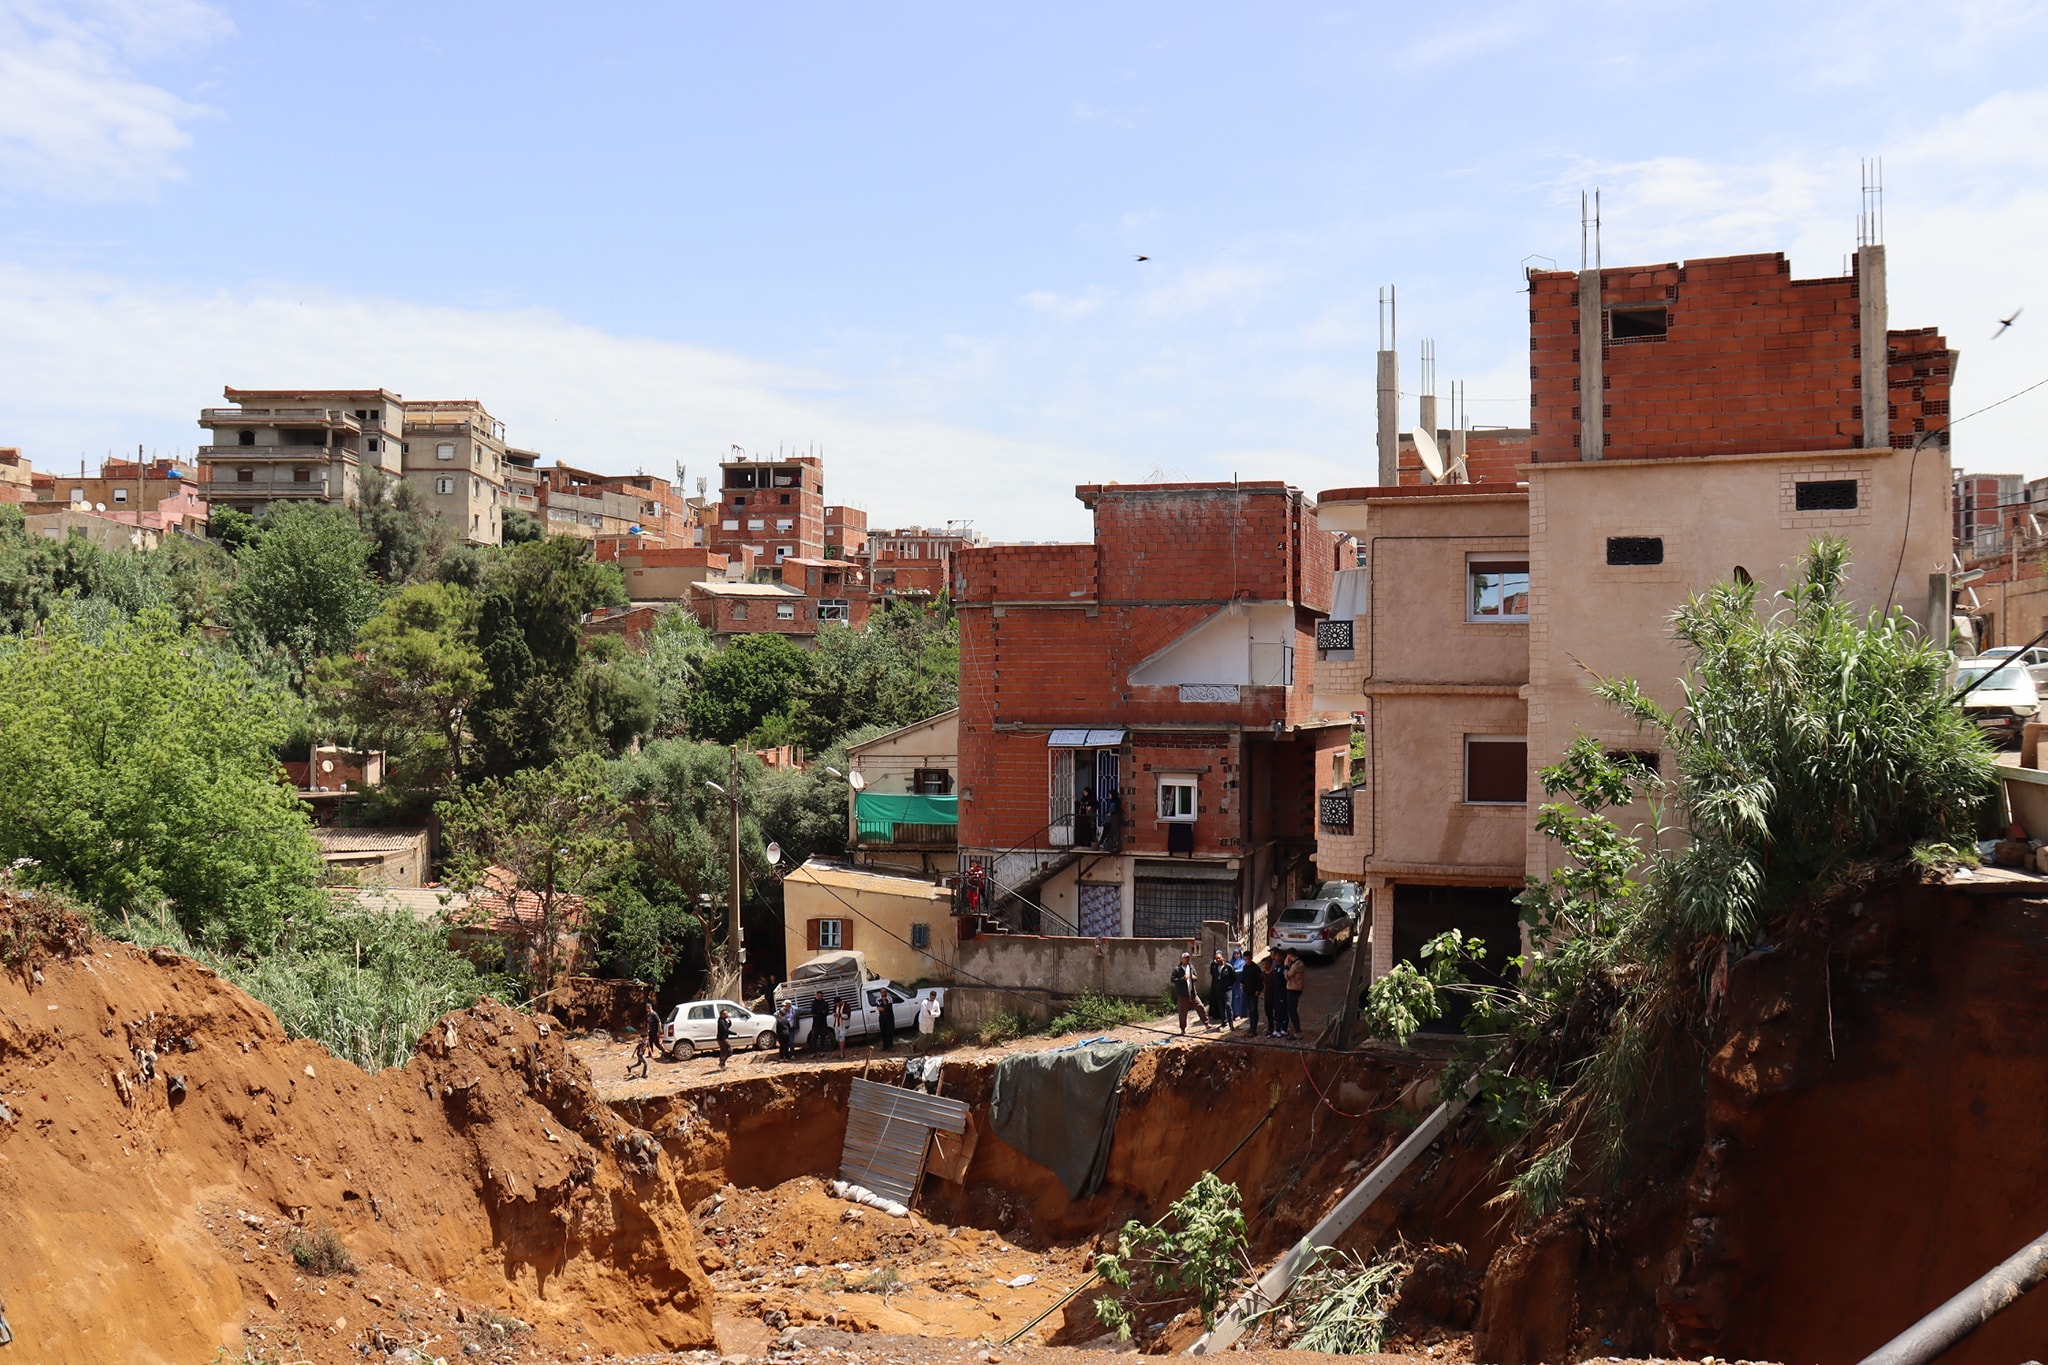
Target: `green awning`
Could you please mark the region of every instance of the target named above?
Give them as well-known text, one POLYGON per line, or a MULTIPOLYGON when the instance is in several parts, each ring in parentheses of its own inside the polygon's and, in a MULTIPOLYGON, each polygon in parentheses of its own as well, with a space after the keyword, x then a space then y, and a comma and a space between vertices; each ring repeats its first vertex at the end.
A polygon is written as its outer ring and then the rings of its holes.
POLYGON ((887 794, 862 791, 855 794, 855 813, 858 836, 861 841, 881 843, 919 842, 950 842, 958 820, 958 798, 954 796, 887 794), (899 834, 898 826, 916 827, 899 834))

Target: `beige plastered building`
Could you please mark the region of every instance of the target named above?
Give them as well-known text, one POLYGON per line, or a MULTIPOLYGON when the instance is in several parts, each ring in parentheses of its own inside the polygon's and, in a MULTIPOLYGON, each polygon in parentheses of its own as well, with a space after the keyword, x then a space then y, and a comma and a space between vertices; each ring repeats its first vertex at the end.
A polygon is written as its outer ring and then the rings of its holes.
POLYGON ((502 542, 502 518, 508 502, 508 465, 503 426, 476 400, 403 402, 404 439, 402 449, 404 474, 463 542, 474 545, 496 545, 502 542))
MULTIPOLYGON (((1523 465, 1522 483, 1353 488, 1324 493, 1318 506, 1322 527, 1357 537, 1361 566, 1341 573, 1332 623, 1349 622, 1352 648, 1318 650, 1316 708, 1357 715, 1368 753, 1352 789, 1350 831, 1321 830, 1316 861, 1323 877, 1361 879, 1372 890, 1372 974, 1381 975, 1435 934, 1454 927, 1486 937, 1494 960, 1521 948, 1513 896, 1552 866, 1555 849, 1534 827, 1543 796, 1537 775, 1581 733, 1668 767, 1669 755, 1591 692, 1596 678, 1633 677, 1665 708, 1678 707, 1686 662, 1668 624, 1672 611, 1716 582, 1752 577, 1767 608, 1815 536, 1835 533, 1850 543, 1850 597, 1861 612, 1897 606, 1925 629, 1945 630, 1949 610, 1950 468, 1945 449, 1881 449, 1523 465)), ((1618 817, 1648 835, 1649 812, 1635 807, 1618 817)))

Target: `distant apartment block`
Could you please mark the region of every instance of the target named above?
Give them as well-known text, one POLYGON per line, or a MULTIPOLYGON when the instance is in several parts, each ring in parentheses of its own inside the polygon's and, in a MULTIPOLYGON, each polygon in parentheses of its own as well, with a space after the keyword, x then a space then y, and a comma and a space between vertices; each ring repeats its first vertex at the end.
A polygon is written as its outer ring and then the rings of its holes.
POLYGON ((987 541, 987 537, 977 535, 966 522, 954 522, 943 528, 911 527, 872 532, 867 538, 869 575, 876 597, 886 599, 930 600, 947 591, 952 580, 955 552, 987 541))
POLYGON ((721 463, 719 515, 710 532, 708 547, 731 555, 742 546, 753 546, 763 564, 772 565, 790 557, 820 559, 826 558, 822 462, 817 456, 760 461, 745 459, 721 463))
POLYGON ((239 390, 228 386, 222 393, 232 406, 202 409, 198 424, 209 431, 209 441, 198 448, 197 459, 208 503, 258 515, 275 502, 319 502, 354 507, 360 503, 364 471, 374 469, 392 478, 403 477, 404 405, 399 395, 385 390, 239 390))
POLYGON ((17 447, 0 447, 0 503, 31 501, 35 498, 32 466, 17 447))
POLYGON ((426 496, 436 512, 467 543, 477 545, 501 544, 503 510, 508 506, 504 427, 476 400, 405 401, 402 406, 404 423, 403 466, 405 476, 426 496))
POLYGON ((868 517, 863 509, 832 504, 824 509, 824 523, 825 557, 844 560, 856 560, 865 558, 868 539, 868 517))

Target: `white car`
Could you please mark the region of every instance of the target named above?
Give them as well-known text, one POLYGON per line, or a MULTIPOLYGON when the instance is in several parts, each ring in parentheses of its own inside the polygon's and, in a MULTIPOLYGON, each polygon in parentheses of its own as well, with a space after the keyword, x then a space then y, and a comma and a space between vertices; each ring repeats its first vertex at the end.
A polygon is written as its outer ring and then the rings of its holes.
POLYGON ((1270 941, 1273 946, 1327 959, 1332 958, 1354 938, 1354 920, 1339 900, 1306 899, 1293 902, 1283 909, 1273 924, 1270 941))
POLYGON ((661 1029, 660 1044, 674 1060, 685 1060, 699 1049, 716 1050, 718 1017, 723 1013, 732 1019, 730 1038, 735 1048, 773 1049, 776 1045, 775 1019, 769 1015, 755 1013, 742 1004, 728 1000, 708 1000, 680 1004, 661 1029))
MULTIPOLYGON (((869 978, 864 987, 865 1004, 863 1008, 850 1011, 848 1040, 856 1038, 874 1039, 880 1036, 880 1014, 886 1001, 892 1017, 896 1038, 914 1039, 917 1034, 919 1008, 927 997, 936 997, 943 1004, 945 991, 943 987, 930 987, 911 993, 885 979, 869 978)), ((800 1006, 795 1046, 801 1051, 810 1046, 812 1014, 806 1002, 800 1006)))
POLYGON ((2037 718, 2039 711, 2039 694, 2032 677, 2023 664, 2004 657, 1983 657, 1959 663, 1954 684, 1960 705, 1981 730, 2005 743, 2015 743, 2021 738, 2024 724, 2037 718))
POLYGON ((2048 647, 2039 646, 2023 649, 2017 646, 2001 646, 1985 650, 1977 658, 1984 660, 2003 659, 2010 660, 2017 655, 2038 688, 2048 687, 2048 647))

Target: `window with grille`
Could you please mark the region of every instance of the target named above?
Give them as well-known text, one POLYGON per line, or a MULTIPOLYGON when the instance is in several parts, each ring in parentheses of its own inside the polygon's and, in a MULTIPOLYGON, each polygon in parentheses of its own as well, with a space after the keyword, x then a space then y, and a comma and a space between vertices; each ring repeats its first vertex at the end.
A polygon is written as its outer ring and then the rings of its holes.
POLYGON ((443 461, 453 461, 455 448, 453 442, 441 442, 436 444, 436 459, 443 461))
POLYGON ((1607 537, 1606 544, 1606 563, 1611 566, 1655 566, 1664 563, 1664 543, 1662 537, 1640 536, 1607 537))
POLYGON ((910 926, 910 943, 913 948, 921 951, 929 948, 931 943, 931 926, 927 923, 913 922, 910 926))
POLYGON ((821 950, 835 950, 841 948, 844 942, 844 922, 839 919, 821 919, 816 922, 817 928, 817 947, 821 950))
POLYGON ((1799 481, 1795 486, 1795 506, 1798 511, 1854 510, 1858 507, 1859 487, 1856 479, 1799 481))
POLYGON ((455 484, 453 478, 441 478, 436 480, 436 492, 440 495, 452 495, 455 490, 455 484))

